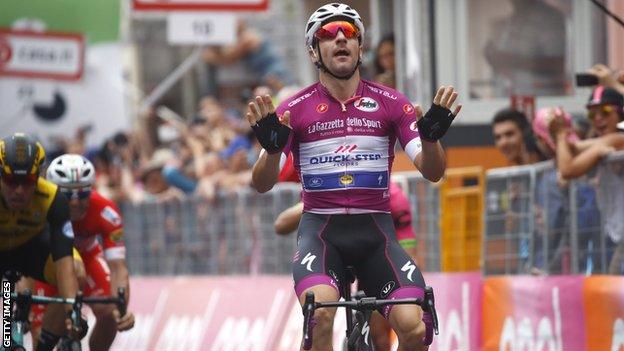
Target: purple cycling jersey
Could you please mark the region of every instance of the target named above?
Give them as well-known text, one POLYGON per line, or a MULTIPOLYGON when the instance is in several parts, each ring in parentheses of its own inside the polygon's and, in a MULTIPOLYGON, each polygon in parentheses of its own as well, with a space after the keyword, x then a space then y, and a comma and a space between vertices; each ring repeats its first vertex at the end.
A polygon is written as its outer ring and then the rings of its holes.
POLYGON ((390 212, 389 178, 394 157, 394 146, 397 139, 412 161, 421 150, 421 143, 417 127, 414 108, 406 97, 394 90, 366 80, 361 80, 353 97, 344 103, 335 99, 321 83, 316 83, 302 90, 278 106, 277 113, 281 115, 288 110, 291 114, 291 138, 283 151, 285 155, 292 151, 296 170, 300 175, 303 190, 304 211, 323 214, 365 213, 372 212, 390 212))

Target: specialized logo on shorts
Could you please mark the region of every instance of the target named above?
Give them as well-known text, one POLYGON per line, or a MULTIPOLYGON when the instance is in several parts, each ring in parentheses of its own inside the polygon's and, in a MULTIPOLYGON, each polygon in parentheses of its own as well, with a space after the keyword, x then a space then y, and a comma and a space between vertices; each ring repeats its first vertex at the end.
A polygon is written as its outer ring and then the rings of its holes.
POLYGON ((414 113, 415 109, 414 108, 411 104, 405 104, 404 106, 403 104, 403 109, 404 113, 409 114, 410 114, 414 113))
POLYGON ((407 278, 411 281, 413 282, 412 275, 416 267, 411 261, 407 261, 405 265, 404 264, 400 271, 407 272, 407 278))
POLYGON ((323 113, 327 112, 328 109, 328 105, 324 103, 319 103, 321 104, 317 105, 316 110, 319 113, 323 113))
POLYGON ((339 282, 339 280, 338 276, 334 271, 330 269, 328 272, 331 277, 337 282, 339 282))
POLYGON ((392 291, 395 286, 395 282, 393 281, 388 281, 390 282, 386 283, 382 289, 381 293, 381 297, 383 298, 387 297, 390 292, 392 291))
POLYGON ((353 175, 347 174, 345 174, 341 176, 340 179, 341 184, 345 185, 349 185, 353 183, 354 179, 353 175))
POLYGON ((117 211, 116 211, 112 208, 110 206, 106 206, 101 212, 101 216, 109 222, 114 225, 117 226, 121 225, 122 221, 120 216, 117 211))
POLYGON ((354 105, 358 110, 366 112, 374 112, 378 110, 379 109, 379 105, 374 99, 366 97, 362 97, 355 102, 354 105))
POLYGON ((313 262, 316 258, 316 256, 309 252, 306 255, 301 262, 301 265, 306 265, 307 270, 311 272, 312 272, 312 270, 311 266, 313 262))
POLYGON ((111 232, 109 236, 112 241, 116 243, 120 242, 122 240, 123 236, 123 231, 122 229, 118 229, 112 232, 111 232))
POLYGON ((62 232, 66 237, 70 239, 74 239, 74 235, 73 228, 71 222, 72 221, 66 221, 62 228, 62 232))
POLYGON ((415 121, 410 124, 410 130, 415 131, 417 132, 418 130, 417 121, 415 121))
POLYGON ((370 330, 370 326, 368 321, 365 321, 362 327, 361 334, 364 338, 365 344, 368 345, 369 345, 369 338, 370 330))

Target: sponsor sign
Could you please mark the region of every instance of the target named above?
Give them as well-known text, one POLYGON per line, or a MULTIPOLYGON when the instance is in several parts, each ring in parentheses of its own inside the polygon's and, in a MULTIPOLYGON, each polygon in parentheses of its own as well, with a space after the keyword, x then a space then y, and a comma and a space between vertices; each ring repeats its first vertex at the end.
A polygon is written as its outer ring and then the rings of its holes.
POLYGON ((434 337, 434 342, 428 350, 432 351, 469 350, 481 350, 480 328, 482 311, 482 293, 483 279, 480 273, 473 272, 469 273, 440 273, 424 274, 425 282, 433 287, 434 291, 436 308, 438 316, 440 334, 434 337))
MULTIPOLYGON (((425 274, 425 282, 434 288, 440 330, 429 351, 476 350, 621 350, 624 345, 624 277, 609 276, 499 277, 483 279, 479 272, 469 273, 443 273, 425 274)), ((299 350, 301 340, 303 319, 300 305, 295 299, 291 276, 241 276, 228 277, 132 278, 129 310, 136 315, 135 327, 131 330, 117 335, 112 349, 141 351, 146 350, 299 350)), ((345 321, 344 311, 338 310, 334 325, 333 344, 339 350, 344 340, 345 321)), ((91 324, 95 321, 91 313, 86 313, 91 324)), ((86 351, 89 336, 82 340, 86 351)), ((394 282, 386 282, 386 290, 394 282)), ((393 348, 397 346, 395 338, 393 348)))
POLYGON ((263 11, 268 9, 269 0, 133 0, 132 2, 134 11, 263 11))
POLYGON ((579 309, 583 306, 585 313, 585 330, 587 333, 587 345, 591 345, 591 349, 600 350, 624 350, 624 277, 619 276, 593 276, 584 278, 583 285, 583 302, 576 305, 579 309))
POLYGON ((534 277, 522 276, 518 277, 499 277, 486 279, 483 291, 483 322, 482 326, 484 350, 587 350, 584 329, 585 325, 582 303, 582 292, 583 276, 534 277))
POLYGON ((66 33, 19 31, 15 31, 0 27, 0 76, 11 76, 31 78, 40 78, 58 80, 77 80, 81 78, 84 70, 84 57, 85 45, 83 36, 75 33, 66 33))

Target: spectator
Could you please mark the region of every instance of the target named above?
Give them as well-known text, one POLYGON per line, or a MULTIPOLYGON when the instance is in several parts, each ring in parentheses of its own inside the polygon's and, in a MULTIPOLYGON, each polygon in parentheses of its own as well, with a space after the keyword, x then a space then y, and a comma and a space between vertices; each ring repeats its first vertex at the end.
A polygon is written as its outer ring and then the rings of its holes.
POLYGON ((163 169, 168 160, 174 157, 173 152, 167 149, 158 149, 153 155, 150 161, 141 167, 140 186, 135 183, 130 171, 126 166, 122 171, 123 183, 124 190, 128 195, 129 200, 136 203, 146 202, 166 202, 172 200, 181 200, 183 197, 183 192, 173 187, 169 186, 162 174, 163 169))
POLYGON ((511 109, 504 109, 496 113, 492 122, 492 126, 496 148, 501 151, 511 165, 523 165, 530 164, 544 160, 545 156, 541 153, 537 147, 526 116, 522 112, 511 109))
MULTIPOLYGON (((624 120, 624 97, 614 89, 598 86, 593 90, 587 105, 588 113, 597 137, 576 144, 576 149, 566 140, 570 132, 565 126, 565 119, 562 112, 557 113, 550 123, 549 127, 556 140, 557 154, 557 168, 565 179, 577 178, 588 173, 602 159, 613 151, 624 149, 624 133, 618 132, 618 123, 624 120)), ((599 170, 597 177, 599 190, 598 202, 602 215, 603 226, 607 235, 607 256, 610 256, 609 273, 622 273, 622 263, 624 256, 624 241, 621 236, 623 227, 621 217, 624 206, 624 190, 620 187, 622 183, 613 168, 606 165, 599 170)))
POLYGON ((233 44, 216 47, 211 47, 204 50, 203 57, 206 62, 217 65, 229 65, 239 61, 243 62, 251 72, 257 74, 262 83, 267 84, 275 91, 277 91, 286 85, 293 84, 294 81, 291 74, 282 59, 274 52, 274 48, 269 40, 268 40, 255 30, 246 25, 244 21, 239 21, 237 25, 237 41, 233 44))
POLYGON ((624 149, 624 134, 618 133, 618 123, 624 119, 624 97, 614 89, 598 86, 591 94, 587 105, 588 116, 592 123, 593 133, 598 137, 572 145, 568 141, 568 135, 572 132, 567 126, 563 111, 557 112, 549 124, 550 132, 555 136, 557 155, 557 167, 563 178, 568 179, 576 178, 585 174, 603 158, 614 150, 624 149), (577 153, 575 154, 575 145, 577 153))
MULTIPOLYGON (((549 272, 570 273, 569 256, 570 251, 569 222, 570 218, 566 210, 568 206, 570 194, 567 181, 561 178, 556 168, 539 173, 535 190, 536 204, 535 217, 536 221, 535 230, 537 237, 535 248, 535 268, 547 268, 549 272), (547 239, 547 253, 544 249, 543 239, 547 239)), ((600 218, 596 202, 596 194, 594 188, 585 182, 578 182, 575 193, 578 212, 576 213, 580 262, 586 272, 591 273, 593 258, 588 253, 593 245, 597 246, 599 235, 598 231, 600 218)), ((570 132, 567 136, 568 143, 575 144, 580 140, 572 130, 572 117, 558 108, 544 108, 538 110, 532 124, 538 147, 550 159, 556 158, 556 147, 548 128, 549 123, 558 113, 562 113, 567 128, 570 132)))
MULTIPOLYGON (((535 139, 528 121, 523 112, 508 108, 495 113, 492 123, 492 127, 496 146, 503 154, 511 165, 526 165, 535 163, 546 159, 537 147, 535 139)), ((524 188, 522 184, 517 182, 510 182, 507 189, 509 202, 509 206, 505 214, 505 233, 518 236, 518 255, 520 259, 519 271, 525 272, 532 268, 530 260, 530 224, 527 216, 522 214, 525 210, 522 199, 524 198, 522 193, 524 188)))
POLYGON ((382 38, 376 47, 374 63, 375 67, 375 75, 373 80, 381 84, 394 89, 396 88, 395 63, 395 53, 394 34, 390 33, 382 38))

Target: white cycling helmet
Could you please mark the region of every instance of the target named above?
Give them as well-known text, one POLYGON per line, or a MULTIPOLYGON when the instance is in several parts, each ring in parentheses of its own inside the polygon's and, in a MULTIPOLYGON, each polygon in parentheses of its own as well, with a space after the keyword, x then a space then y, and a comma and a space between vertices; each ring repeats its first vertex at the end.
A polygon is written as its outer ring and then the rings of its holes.
POLYGON ((77 154, 65 154, 54 159, 50 164, 46 173, 46 179, 56 184, 61 187, 70 188, 79 188, 91 186, 95 183, 95 170, 93 165, 89 160, 82 156, 77 154))
POLYGON ((313 45, 314 39, 314 35, 324 22, 326 24, 328 19, 336 17, 338 19, 342 19, 347 20, 355 24, 360 33, 360 39, 363 39, 365 31, 363 23, 361 18, 357 11, 345 4, 337 3, 330 3, 319 8, 311 15, 307 23, 305 36, 306 42, 306 46, 310 46, 313 45))

